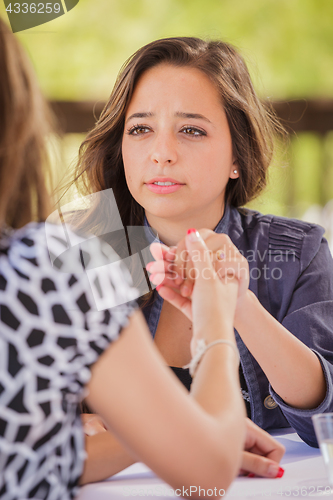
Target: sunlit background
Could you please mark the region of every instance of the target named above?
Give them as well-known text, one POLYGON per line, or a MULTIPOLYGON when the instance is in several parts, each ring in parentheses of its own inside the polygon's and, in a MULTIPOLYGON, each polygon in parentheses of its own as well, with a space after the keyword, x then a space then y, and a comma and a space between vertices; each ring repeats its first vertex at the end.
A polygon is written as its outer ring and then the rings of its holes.
MULTIPOLYGON (((30 54, 42 88, 47 97, 52 100, 87 101, 106 101, 119 70, 126 59, 141 46, 157 38, 172 36, 197 36, 205 38, 221 38, 237 46, 246 60, 258 92, 263 99, 290 101, 304 99, 304 111, 308 101, 318 100, 319 105, 332 107, 333 97, 333 0, 80 0, 79 4, 67 14, 47 24, 22 32, 17 35, 30 54)), ((250 206, 262 212, 301 218, 323 224, 333 249, 333 151, 333 131, 329 129, 319 133, 314 126, 314 131, 301 131, 291 134, 288 143, 282 144, 277 141, 277 153, 271 169, 269 184, 264 194, 250 206)), ((70 169, 84 134, 66 134, 59 145, 61 154, 53 161, 58 180, 70 169)), ((0 14, 7 20, 4 4, 0 1, 0 14)))

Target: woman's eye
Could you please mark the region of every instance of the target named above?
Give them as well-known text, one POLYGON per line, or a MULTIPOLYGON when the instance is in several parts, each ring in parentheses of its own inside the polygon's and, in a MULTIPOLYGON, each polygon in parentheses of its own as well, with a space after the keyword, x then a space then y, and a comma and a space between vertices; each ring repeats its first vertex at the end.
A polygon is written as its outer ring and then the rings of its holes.
POLYGON ((183 127, 180 131, 186 135, 197 137, 201 136, 205 136, 207 135, 205 131, 194 127, 183 127))
POLYGON ((151 130, 147 127, 143 126, 136 125, 138 126, 134 126, 129 129, 128 132, 129 135, 141 135, 146 133, 150 131, 151 130))

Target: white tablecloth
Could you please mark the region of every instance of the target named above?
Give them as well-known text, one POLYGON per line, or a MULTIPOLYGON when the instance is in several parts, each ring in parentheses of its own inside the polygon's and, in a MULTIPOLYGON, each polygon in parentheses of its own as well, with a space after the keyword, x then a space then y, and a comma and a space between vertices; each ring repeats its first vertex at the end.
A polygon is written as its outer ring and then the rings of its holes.
MULTIPOLYGON (((284 477, 277 479, 272 479, 237 477, 224 498, 237 500, 258 499, 282 500, 283 498, 318 499, 333 498, 330 492, 324 464, 319 450, 309 447, 295 433, 288 431, 280 432, 274 435, 286 448, 286 453, 282 460, 281 465, 285 470, 284 477)), ((156 477, 152 471, 142 464, 135 464, 106 481, 87 485, 82 487, 77 500, 117 500, 134 497, 146 497, 158 500, 177 498, 170 486, 156 477)))

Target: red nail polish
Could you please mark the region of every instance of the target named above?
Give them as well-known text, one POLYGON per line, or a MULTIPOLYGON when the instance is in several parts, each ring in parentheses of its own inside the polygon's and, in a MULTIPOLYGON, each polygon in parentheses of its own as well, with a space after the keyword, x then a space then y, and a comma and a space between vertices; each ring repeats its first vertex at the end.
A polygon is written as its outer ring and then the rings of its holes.
POLYGON ((249 478, 251 478, 255 477, 255 474, 254 473, 250 473, 246 476, 249 478))
POLYGON ((189 234, 197 231, 196 230, 195 228, 192 228, 187 230, 187 234, 189 234))
POLYGON ((280 467, 277 474, 276 478, 280 478, 284 475, 284 471, 285 472, 283 468, 280 467))

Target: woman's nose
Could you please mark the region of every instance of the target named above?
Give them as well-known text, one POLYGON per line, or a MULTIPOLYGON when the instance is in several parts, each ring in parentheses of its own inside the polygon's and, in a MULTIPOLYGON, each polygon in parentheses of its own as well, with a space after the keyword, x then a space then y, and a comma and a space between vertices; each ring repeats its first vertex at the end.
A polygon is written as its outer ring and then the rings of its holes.
POLYGON ((161 166, 170 165, 176 162, 177 158, 176 140, 169 136, 164 135, 156 136, 151 152, 151 159, 154 164, 161 166))

